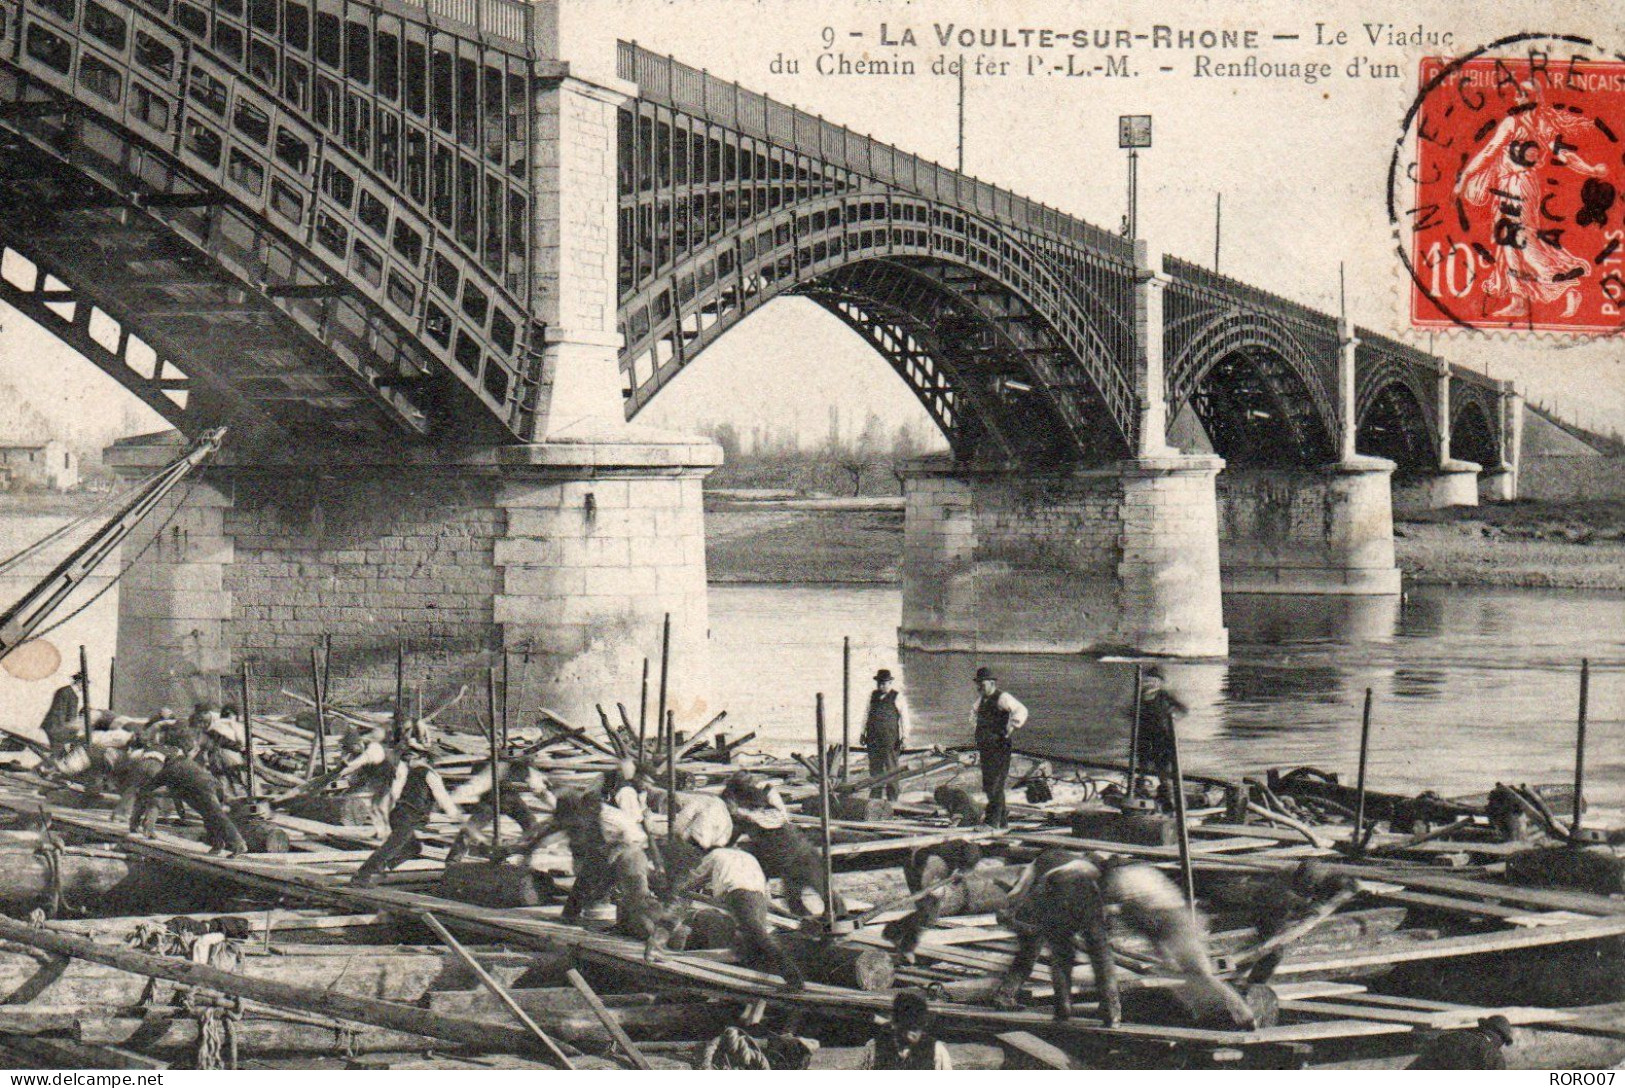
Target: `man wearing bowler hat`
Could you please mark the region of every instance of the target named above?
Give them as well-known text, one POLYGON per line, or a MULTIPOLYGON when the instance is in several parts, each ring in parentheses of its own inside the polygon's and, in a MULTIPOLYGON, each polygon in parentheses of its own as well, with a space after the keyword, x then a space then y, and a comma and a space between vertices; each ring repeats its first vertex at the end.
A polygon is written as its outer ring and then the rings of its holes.
POLYGON ((994 673, 988 667, 980 667, 975 674, 975 681, 979 694, 971 715, 975 730, 974 739, 979 753, 983 787, 988 802, 983 822, 999 829, 1008 825, 1005 799, 1006 783, 1013 747, 1012 734, 1026 723, 1028 709, 1010 693, 1000 690, 994 673))
MULTIPOLYGON (((874 675, 876 689, 871 693, 864 728, 860 740, 868 752, 868 773, 871 777, 889 774, 897 769, 899 754, 907 739, 907 728, 899 693, 895 690, 893 674, 883 667, 874 675)), ((897 800, 900 787, 894 782, 870 788, 870 797, 897 800)))

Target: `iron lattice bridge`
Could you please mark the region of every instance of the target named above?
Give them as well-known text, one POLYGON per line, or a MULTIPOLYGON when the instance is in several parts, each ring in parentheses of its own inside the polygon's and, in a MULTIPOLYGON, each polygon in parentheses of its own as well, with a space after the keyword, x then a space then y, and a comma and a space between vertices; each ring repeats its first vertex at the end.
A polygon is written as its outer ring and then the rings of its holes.
MULTIPOLYGON (((287 440, 502 442, 531 438, 537 413, 548 271, 537 246, 549 214, 536 160, 539 94, 561 66, 535 51, 534 7, 516 0, 424 0, 423 4, 341 0, 0 0, 0 297, 51 329, 189 434, 224 422, 287 440)), ((619 315, 629 417, 735 323, 781 293, 809 297, 836 315, 892 363, 964 458, 1050 462, 1121 456, 1137 436, 1131 377, 1133 254, 1119 236, 623 42, 617 70, 638 92, 618 113, 619 315)), ((1164 332, 1169 413, 1189 403, 1227 459, 1318 463, 1334 457, 1336 327, 1333 318, 1182 261, 1169 260, 1164 332)), ((1361 331, 1358 396, 1362 449, 1422 468, 1439 449, 1438 360, 1413 348, 1361 331)), ((1456 367, 1450 400, 1458 456, 1501 463, 1500 384, 1456 367)))

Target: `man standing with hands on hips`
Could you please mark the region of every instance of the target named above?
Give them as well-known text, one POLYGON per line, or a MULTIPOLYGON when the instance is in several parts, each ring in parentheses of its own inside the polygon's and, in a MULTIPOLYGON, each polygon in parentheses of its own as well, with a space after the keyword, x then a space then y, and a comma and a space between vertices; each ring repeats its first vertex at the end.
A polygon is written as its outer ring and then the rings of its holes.
POLYGON ((988 802, 983 822, 992 827, 1001 828, 1008 826, 1005 796, 1006 784, 1013 746, 1012 735, 1027 721, 1028 709, 1012 695, 999 689, 997 679, 988 667, 980 667, 974 675, 979 697, 973 708, 972 719, 975 729, 974 740, 979 753, 983 787, 988 802))

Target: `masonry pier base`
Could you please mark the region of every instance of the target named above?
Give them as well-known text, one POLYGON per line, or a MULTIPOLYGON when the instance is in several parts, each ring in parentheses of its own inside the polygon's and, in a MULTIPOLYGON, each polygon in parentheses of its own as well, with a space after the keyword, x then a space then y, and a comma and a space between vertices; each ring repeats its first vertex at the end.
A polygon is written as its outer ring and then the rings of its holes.
POLYGON ((901 643, 905 648, 946 651, 1094 653, 1128 652, 1172 656, 1217 656, 1227 653, 1227 633, 1222 621, 1214 479, 1223 462, 1215 457, 1172 454, 1123 461, 1100 468, 1036 471, 972 468, 936 458, 913 462, 907 473, 901 643))
POLYGON ((1393 490, 1393 505, 1396 512, 1403 515, 1422 511, 1459 506, 1472 507, 1479 506, 1481 469, 1479 464, 1452 459, 1445 462, 1436 470, 1395 483, 1393 490))
MULTIPOLYGON (((125 543, 125 556, 140 556, 122 582, 119 612, 119 709, 138 714, 203 699, 235 701, 238 663, 252 662, 257 710, 297 709, 280 691, 310 692, 310 649, 325 634, 333 636, 332 698, 353 705, 393 701, 397 645, 408 647, 407 686, 431 706, 471 684, 460 717, 484 714, 483 670, 508 658, 510 707, 518 714, 544 705, 582 724, 594 721, 593 703, 624 699, 635 714, 642 660, 658 661, 663 614, 672 614, 672 705, 681 723, 710 717, 701 480, 721 459, 709 441, 587 437, 468 452, 326 450, 309 461, 224 458, 174 495, 181 508, 158 510, 125 543)), ((127 476, 141 476, 171 459, 177 438, 120 442, 107 452, 108 463, 127 476)))
POLYGON ((1225 592, 1332 595, 1394 595, 1400 593, 1401 579, 1395 560, 1390 484, 1394 463, 1383 459, 1362 456, 1316 469, 1284 468, 1229 468, 1219 476, 1217 489, 1220 514, 1220 553, 1225 592))

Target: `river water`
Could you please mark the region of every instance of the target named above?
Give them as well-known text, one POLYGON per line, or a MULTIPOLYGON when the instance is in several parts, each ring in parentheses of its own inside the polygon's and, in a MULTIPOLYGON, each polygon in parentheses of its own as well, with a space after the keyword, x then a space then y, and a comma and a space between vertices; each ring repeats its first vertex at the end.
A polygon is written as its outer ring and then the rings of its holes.
MULTIPOLYGON (((1232 648, 1226 661, 1165 664, 1171 686, 1192 709, 1181 725, 1182 759, 1188 771, 1230 775, 1309 764, 1354 780, 1363 692, 1373 691, 1374 723, 1369 778, 1374 789, 1459 795, 1482 792, 1498 780, 1530 783, 1572 781, 1580 659, 1592 658, 1586 791, 1594 806, 1625 807, 1625 595, 1586 592, 1415 587, 1402 599, 1235 596, 1224 601, 1232 648)), ((717 585, 710 590, 713 681, 735 737, 755 729, 764 748, 811 750, 815 692, 826 692, 831 736, 839 736, 842 636, 852 638, 852 733, 855 743, 872 675, 881 666, 899 673, 914 721, 912 743, 967 743, 974 668, 989 664, 1032 713, 1017 743, 1022 750, 1122 760, 1126 747, 1134 665, 1069 656, 898 653, 895 634, 902 609, 896 587, 717 585)))

